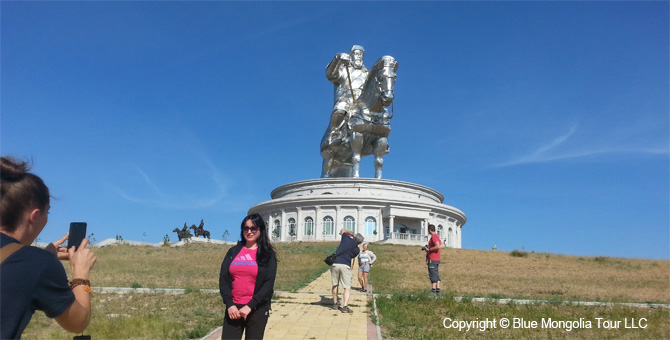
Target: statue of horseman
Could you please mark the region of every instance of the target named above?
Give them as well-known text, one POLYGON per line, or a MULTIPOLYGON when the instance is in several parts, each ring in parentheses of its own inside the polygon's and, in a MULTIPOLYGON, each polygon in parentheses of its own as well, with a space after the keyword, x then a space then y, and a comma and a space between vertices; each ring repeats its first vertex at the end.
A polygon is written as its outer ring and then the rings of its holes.
POLYGON ((334 103, 328 127, 322 139, 320 147, 323 161, 321 178, 340 177, 359 177, 360 158, 371 154, 375 156, 375 178, 382 178, 383 156, 389 152, 387 137, 390 131, 390 120, 393 115, 393 109, 389 113, 388 106, 392 105, 394 97, 393 91, 398 64, 392 56, 381 56, 369 71, 363 64, 364 48, 355 44, 348 53, 338 53, 326 67, 326 76, 334 85, 334 103))
POLYGON ((327 132, 327 144, 331 145, 340 143, 346 136, 346 129, 345 125, 349 117, 352 113, 355 100, 359 98, 363 90, 363 88, 368 76, 368 71, 363 62, 364 55, 365 51, 362 45, 354 45, 349 54, 345 53, 338 53, 326 67, 326 78, 335 85, 334 92, 334 106, 331 115, 329 128, 327 132))

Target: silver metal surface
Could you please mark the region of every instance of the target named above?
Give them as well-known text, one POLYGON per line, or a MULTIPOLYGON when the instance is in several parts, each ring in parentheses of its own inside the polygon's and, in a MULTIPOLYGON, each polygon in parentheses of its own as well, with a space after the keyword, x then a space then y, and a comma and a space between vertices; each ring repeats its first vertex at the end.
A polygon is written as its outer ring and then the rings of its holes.
POLYGON ((389 152, 388 142, 387 138, 390 132, 390 121, 394 111, 388 112, 388 106, 392 104, 394 97, 393 91, 398 64, 392 56, 382 56, 369 71, 363 64, 364 48, 359 45, 354 45, 349 53, 338 53, 326 67, 326 78, 334 84, 334 104, 329 125, 322 139, 320 147, 323 160, 321 177, 351 177, 358 178, 361 157, 374 154, 375 178, 382 178, 383 156, 389 152))

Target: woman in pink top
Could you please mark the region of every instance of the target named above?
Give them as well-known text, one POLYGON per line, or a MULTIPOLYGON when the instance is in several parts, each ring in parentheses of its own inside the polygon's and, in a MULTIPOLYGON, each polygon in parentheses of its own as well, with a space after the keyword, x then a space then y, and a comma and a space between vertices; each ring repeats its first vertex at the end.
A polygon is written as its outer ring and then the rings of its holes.
POLYGON ((222 263, 219 282, 220 291, 226 310, 221 339, 240 339, 246 331, 245 339, 262 339, 270 310, 277 267, 276 253, 269 239, 266 226, 261 216, 257 214, 253 214, 244 218, 241 225, 241 236, 242 240, 228 251, 222 263))

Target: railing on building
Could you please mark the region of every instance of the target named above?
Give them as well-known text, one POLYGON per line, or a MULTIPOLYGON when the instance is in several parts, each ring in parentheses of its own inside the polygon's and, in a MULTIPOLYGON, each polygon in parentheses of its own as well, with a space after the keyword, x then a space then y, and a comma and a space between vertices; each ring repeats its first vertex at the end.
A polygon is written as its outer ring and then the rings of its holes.
POLYGON ((392 239, 411 241, 426 242, 429 240, 428 235, 414 234, 403 233, 397 232, 393 232, 391 236, 392 239))

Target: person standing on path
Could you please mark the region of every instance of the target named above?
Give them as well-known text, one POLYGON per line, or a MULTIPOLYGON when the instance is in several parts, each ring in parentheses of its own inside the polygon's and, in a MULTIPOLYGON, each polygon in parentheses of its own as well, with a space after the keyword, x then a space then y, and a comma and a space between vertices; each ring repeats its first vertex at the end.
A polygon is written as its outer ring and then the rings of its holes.
POLYGON ((426 253, 426 261, 428 268, 429 278, 431 282, 431 292, 436 293, 440 293, 440 285, 441 281, 439 275, 439 267, 441 254, 441 250, 442 244, 440 239, 436 231, 435 226, 431 224, 428 227, 429 234, 431 235, 428 245, 425 249, 426 253))
POLYGON ((222 263, 219 282, 220 291, 226 310, 221 339, 241 339, 245 332, 245 339, 263 339, 266 325, 268 320, 277 268, 277 262, 276 253, 269 239, 266 226, 260 214, 253 214, 244 218, 241 225, 241 241, 235 246, 229 249, 222 263))
POLYGON ((373 252, 368 250, 368 243, 362 243, 362 251, 359 253, 358 258, 359 269, 358 270, 358 279, 361 286, 361 291, 366 292, 368 288, 368 275, 372 264, 376 261, 377 257, 373 252))
POLYGON ((341 236, 341 241, 335 253, 337 256, 331 268, 331 273, 333 304, 333 309, 338 309, 344 313, 354 313, 348 306, 348 302, 350 298, 353 264, 352 260, 358 255, 360 251, 358 245, 362 243, 364 238, 360 233, 354 234, 350 231, 343 228, 340 232, 341 236), (341 307, 339 307, 338 298, 338 290, 341 286, 343 290, 343 302, 341 307))

